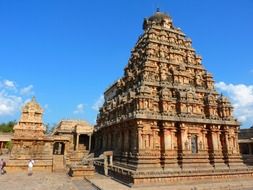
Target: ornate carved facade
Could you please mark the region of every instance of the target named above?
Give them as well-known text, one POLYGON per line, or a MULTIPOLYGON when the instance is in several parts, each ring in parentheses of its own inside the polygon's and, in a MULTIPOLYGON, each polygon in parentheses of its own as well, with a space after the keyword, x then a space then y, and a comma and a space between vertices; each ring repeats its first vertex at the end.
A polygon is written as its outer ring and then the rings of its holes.
POLYGON ((88 155, 91 147, 91 136, 94 128, 84 121, 68 120, 61 121, 54 131, 52 135, 46 135, 42 117, 43 115, 43 110, 34 98, 23 107, 20 120, 16 126, 14 126, 14 136, 12 139, 13 146, 11 152, 10 160, 8 161, 7 170, 13 170, 26 169, 29 158, 35 160, 35 169, 53 171, 65 170, 66 166, 76 162, 80 162, 83 158, 83 157, 88 155))
POLYGON ((34 97, 33 97, 31 101, 26 104, 22 109, 22 112, 20 120, 17 125, 14 126, 14 132, 15 130, 14 136, 19 137, 25 136, 28 137, 43 137, 45 132, 45 128, 43 125, 42 117, 43 113, 43 109, 40 106, 36 101, 34 97))
POLYGON ((158 11, 152 16, 144 21, 143 26, 144 32, 139 38, 131 53, 131 57, 125 69, 124 76, 104 92, 105 102, 97 119, 96 132, 95 151, 98 155, 106 151, 114 150, 114 165, 127 169, 123 172, 115 167, 111 167, 111 175, 116 174, 133 184, 138 177, 147 178, 153 173, 158 172, 157 178, 169 172, 206 171, 221 170, 225 171, 243 165, 241 161, 238 143, 238 134, 239 124, 232 115, 233 108, 227 98, 215 91, 213 77, 202 65, 202 59, 192 47, 192 41, 178 28, 173 25, 172 20, 169 16, 158 11))

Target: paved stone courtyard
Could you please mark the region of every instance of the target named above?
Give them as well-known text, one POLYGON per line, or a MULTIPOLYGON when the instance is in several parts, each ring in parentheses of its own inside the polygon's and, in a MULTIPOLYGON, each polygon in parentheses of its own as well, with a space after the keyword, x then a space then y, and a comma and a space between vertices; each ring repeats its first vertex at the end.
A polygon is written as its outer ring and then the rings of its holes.
POLYGON ((234 179, 227 180, 222 182, 214 181, 206 181, 198 182, 198 184, 189 182, 185 183, 180 182, 176 184, 163 186, 156 185, 156 186, 130 188, 115 181, 108 177, 97 174, 91 179, 88 181, 82 179, 74 180, 65 174, 63 173, 55 173, 35 172, 32 176, 28 176, 24 171, 19 173, 10 173, 0 176, 0 184, 1 190, 94 190, 98 189, 103 190, 131 190, 129 189, 138 190, 200 190, 253 190, 253 182, 252 178, 234 179))
POLYGON ((0 189, 3 190, 91 190, 96 189, 88 182, 84 180, 80 180, 74 181, 64 173, 37 173, 35 172, 32 176, 28 176, 26 172, 23 172, 19 173, 10 173, 3 175, 0 176, 0 189))

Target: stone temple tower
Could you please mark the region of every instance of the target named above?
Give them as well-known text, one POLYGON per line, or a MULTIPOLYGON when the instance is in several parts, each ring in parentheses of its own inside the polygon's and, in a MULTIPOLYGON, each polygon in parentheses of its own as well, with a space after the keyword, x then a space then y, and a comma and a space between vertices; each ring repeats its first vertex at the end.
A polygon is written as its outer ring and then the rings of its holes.
MULTIPOLYGON (((144 32, 139 38, 131 53, 131 57, 124 71, 124 76, 104 92, 105 102, 100 111, 97 121, 95 137, 95 151, 98 155, 106 151, 113 151, 114 165, 109 168, 109 174, 128 182, 136 184, 170 179, 174 175, 178 177, 188 172, 206 172, 206 177, 213 172, 226 172, 238 167, 243 168, 238 145, 238 134, 239 124, 232 115, 232 106, 226 97, 219 95, 214 87, 214 81, 212 76, 203 66, 201 56, 197 55, 192 46, 192 41, 178 28, 173 25, 171 17, 164 13, 157 11, 154 15, 144 20, 143 27, 144 32)), ((97 164, 98 170, 102 164, 97 164)))
POLYGON ((22 109, 21 117, 20 120, 16 126, 14 126, 14 136, 37 137, 43 137, 45 132, 45 127, 44 127, 42 118, 43 114, 43 110, 37 102, 34 96, 32 99, 32 100, 25 104, 23 108, 22 109))

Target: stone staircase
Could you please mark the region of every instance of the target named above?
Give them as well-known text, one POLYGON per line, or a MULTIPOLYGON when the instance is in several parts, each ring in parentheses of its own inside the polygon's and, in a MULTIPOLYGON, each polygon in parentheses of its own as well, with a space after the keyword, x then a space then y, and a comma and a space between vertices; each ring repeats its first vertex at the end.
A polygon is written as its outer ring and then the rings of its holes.
POLYGON ((70 163, 72 163, 81 162, 85 156, 86 157, 88 154, 88 152, 86 151, 80 150, 78 151, 73 151, 68 155, 70 155, 69 158, 70 163))

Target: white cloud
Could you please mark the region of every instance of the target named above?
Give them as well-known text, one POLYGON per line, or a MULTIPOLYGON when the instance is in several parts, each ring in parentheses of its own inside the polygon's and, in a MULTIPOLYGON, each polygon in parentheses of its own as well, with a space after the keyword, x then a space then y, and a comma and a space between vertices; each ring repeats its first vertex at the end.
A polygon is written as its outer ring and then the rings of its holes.
MULTIPOLYGON (((15 82, 10 80, 6 80, 8 79, 0 81, 0 117, 10 116, 14 116, 16 114, 20 112, 20 109, 24 103, 25 103, 27 98, 24 98, 25 93, 25 92, 29 92, 28 88, 26 87, 22 89, 19 89, 15 82), (19 93, 21 94, 17 93, 20 92, 24 89, 27 89, 23 91, 24 93, 19 93)), ((31 91, 31 86, 30 88, 30 93, 31 91)))
POLYGON ((75 114, 79 114, 84 113, 84 106, 85 108, 84 104, 78 104, 76 107, 76 108, 73 113, 75 114))
POLYGON ((20 108, 23 102, 22 99, 22 97, 17 96, 8 94, 3 91, 1 91, 0 94, 0 116, 12 115, 16 113, 20 108))
POLYGON ((102 94, 93 105, 92 108, 92 109, 96 111, 99 111, 99 108, 102 107, 102 106, 104 102, 104 97, 102 94))
MULTIPOLYGON (((237 84, 227 84, 223 82, 220 82, 216 84, 216 86, 217 88, 229 96, 229 98, 230 98, 235 110, 234 112, 236 117, 238 118, 240 122, 247 123, 248 125, 252 125, 253 123, 253 85, 237 84)), ((251 127, 249 126, 244 126, 247 127, 251 127)))
POLYGON ((48 103, 47 105, 46 103, 44 106, 45 109, 48 109, 49 107, 48 103))
POLYGON ((2 81, 3 88, 10 89, 16 89, 16 86, 14 82, 9 80, 6 80, 2 81))
POLYGON ((34 94, 33 87, 33 85, 30 85, 21 89, 20 90, 20 94, 23 95, 27 96, 32 95, 34 94))

